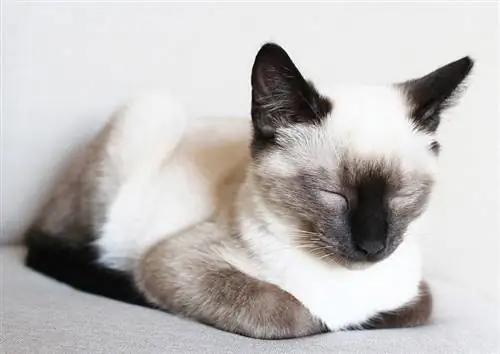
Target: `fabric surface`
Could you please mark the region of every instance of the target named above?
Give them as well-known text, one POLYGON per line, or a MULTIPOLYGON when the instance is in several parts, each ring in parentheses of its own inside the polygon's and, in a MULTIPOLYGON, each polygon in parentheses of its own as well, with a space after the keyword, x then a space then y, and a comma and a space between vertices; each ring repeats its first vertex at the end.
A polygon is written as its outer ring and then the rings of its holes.
POLYGON ((499 353, 497 310, 494 305, 480 300, 473 295, 464 294, 461 289, 441 282, 430 282, 435 295, 436 308, 433 323, 424 327, 409 329, 364 331, 332 333, 301 339, 274 341, 255 340, 224 332, 161 312, 125 304, 79 292, 25 268, 23 264, 24 250, 19 247, 5 247, 0 249, 2 290, 2 353, 173 353, 368 353, 443 353, 492 354, 499 353))

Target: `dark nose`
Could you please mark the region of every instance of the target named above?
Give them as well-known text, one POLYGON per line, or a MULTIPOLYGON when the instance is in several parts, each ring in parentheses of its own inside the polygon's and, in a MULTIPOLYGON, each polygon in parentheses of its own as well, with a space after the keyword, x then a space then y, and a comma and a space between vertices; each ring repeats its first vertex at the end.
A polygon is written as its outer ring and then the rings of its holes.
POLYGON ((377 256, 381 255, 383 252, 385 248, 385 244, 384 240, 360 240, 360 241, 356 243, 356 245, 359 251, 369 258, 377 258, 377 256))

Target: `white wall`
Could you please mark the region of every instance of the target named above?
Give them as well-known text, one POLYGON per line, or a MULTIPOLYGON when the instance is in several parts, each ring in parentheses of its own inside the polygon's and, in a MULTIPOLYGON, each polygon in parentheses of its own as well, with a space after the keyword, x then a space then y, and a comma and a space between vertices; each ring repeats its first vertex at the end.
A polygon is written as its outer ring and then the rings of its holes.
POLYGON ((467 54, 478 60, 469 89, 459 106, 448 114, 441 130, 443 174, 431 207, 433 216, 424 239, 428 270, 437 276, 454 278, 475 288, 490 299, 496 298, 499 252, 498 158, 497 11, 493 6, 378 6, 270 6, 256 5, 171 7, 166 6, 102 5, 97 4, 79 5, 38 2, 24 3, 11 0, 3 2, 2 71, 3 95, 2 120, 2 238, 15 241, 32 216, 41 196, 68 151, 87 139, 122 100, 140 89, 152 87, 169 87, 180 97, 194 116, 249 115, 249 74, 254 55, 263 41, 274 40, 283 45, 306 75, 320 82, 375 82, 400 80, 419 75, 467 54))

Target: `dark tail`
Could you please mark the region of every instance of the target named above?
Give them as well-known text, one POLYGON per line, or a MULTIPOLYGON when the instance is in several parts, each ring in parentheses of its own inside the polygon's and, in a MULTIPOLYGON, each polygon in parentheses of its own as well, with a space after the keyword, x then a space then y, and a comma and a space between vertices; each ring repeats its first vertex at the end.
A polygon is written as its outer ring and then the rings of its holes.
POLYGON ((141 306, 152 307, 139 292, 136 288, 130 275, 122 272, 106 268, 97 263, 97 250, 91 245, 81 246, 83 245, 73 246, 57 238, 38 230, 29 230, 26 236, 28 251, 26 261, 27 266, 39 272, 82 291, 124 302, 141 306))

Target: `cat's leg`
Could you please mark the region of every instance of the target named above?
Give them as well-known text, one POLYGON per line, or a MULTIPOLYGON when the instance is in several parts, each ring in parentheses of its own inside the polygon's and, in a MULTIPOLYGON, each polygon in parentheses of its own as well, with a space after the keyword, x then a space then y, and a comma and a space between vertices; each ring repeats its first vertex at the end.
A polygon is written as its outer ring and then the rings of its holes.
POLYGON ((210 200, 206 196, 209 192, 202 182, 203 178, 195 171, 186 151, 187 118, 177 103, 167 95, 157 93, 143 94, 125 105, 113 118, 111 131, 106 145, 101 177, 99 181, 99 195, 104 195, 111 190, 116 190, 112 198, 105 203, 103 221, 98 227, 95 245, 98 249, 100 263, 110 268, 129 272, 144 250, 167 234, 171 234, 192 225, 209 216, 212 211, 210 200))
MULTIPOLYGON (((239 242, 234 240, 219 241, 213 238, 211 227, 205 225, 168 238, 152 248, 143 259, 136 273, 136 283, 149 300, 160 308, 175 314, 187 317, 220 329, 255 338, 272 339, 299 337, 327 331, 326 327, 317 319, 313 317, 305 307, 290 294, 271 284, 257 280, 242 271, 245 267, 244 263, 251 262, 239 253, 241 247, 234 245, 228 248, 227 242, 239 242), (230 253, 233 260, 241 256, 238 268, 223 255, 230 253)), ((247 264, 246 268, 255 270, 252 265, 247 264)))
POLYGON ((413 327, 423 325, 428 323, 432 310, 432 296, 428 285, 425 281, 421 281, 419 288, 419 294, 414 300, 405 306, 395 310, 378 314, 377 316, 370 320, 361 327, 364 329, 379 329, 390 328, 413 327))

